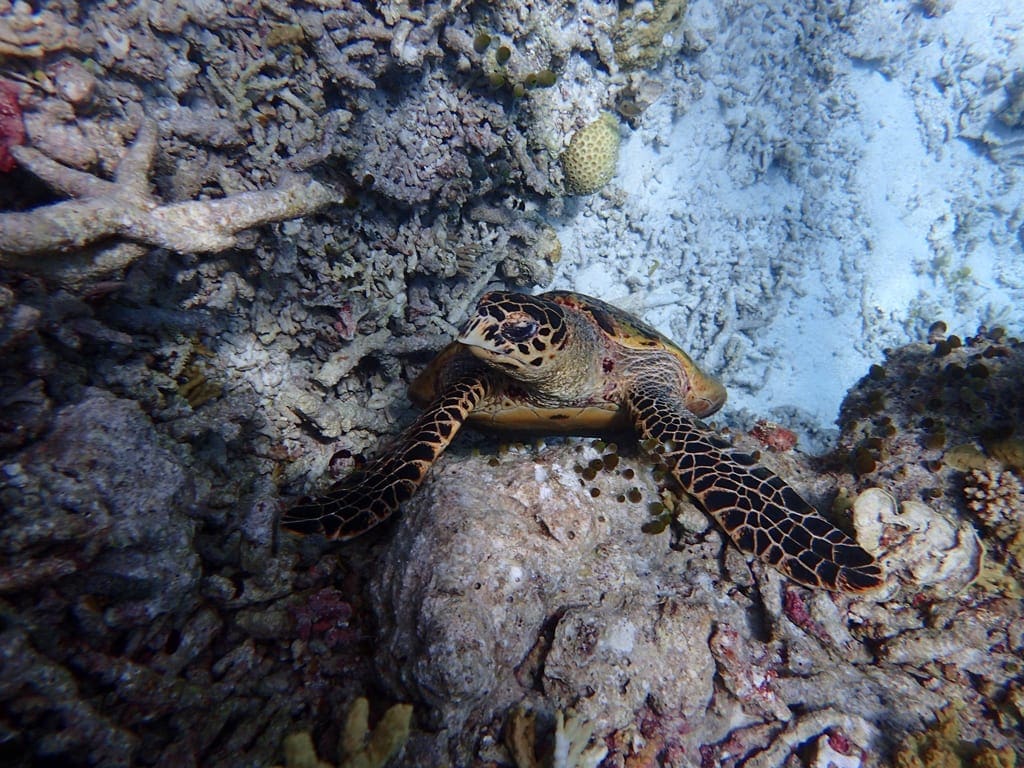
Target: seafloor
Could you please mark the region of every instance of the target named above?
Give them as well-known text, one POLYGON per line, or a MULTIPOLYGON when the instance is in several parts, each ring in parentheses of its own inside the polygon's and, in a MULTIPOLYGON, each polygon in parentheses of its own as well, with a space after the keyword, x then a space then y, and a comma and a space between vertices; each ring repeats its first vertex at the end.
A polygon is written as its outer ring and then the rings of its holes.
POLYGON ((522 2, 0 2, 0 766, 308 766, 439 766, 1012 766, 1024 749, 1024 343, 1024 13, 1015 2, 783 0, 522 2), (281 509, 353 468, 412 417, 405 385, 454 334, 485 287, 586 290, 650 320, 729 385, 732 399, 715 427, 784 477, 880 558, 888 577, 878 593, 855 597, 799 587, 739 554, 633 445, 570 439, 515 445, 462 435, 398 519, 343 546, 278 530, 281 509))

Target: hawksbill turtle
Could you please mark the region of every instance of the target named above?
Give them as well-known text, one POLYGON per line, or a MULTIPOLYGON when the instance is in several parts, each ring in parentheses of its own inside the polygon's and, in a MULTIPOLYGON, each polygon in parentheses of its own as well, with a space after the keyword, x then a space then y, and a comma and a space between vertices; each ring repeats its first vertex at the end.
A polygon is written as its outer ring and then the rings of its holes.
POLYGON ((440 352, 410 387, 410 397, 425 410, 382 456, 333 486, 322 498, 303 499, 282 516, 282 527, 300 533, 319 533, 330 539, 351 539, 383 521, 412 496, 431 467, 466 422, 481 427, 544 434, 600 434, 631 428, 643 446, 658 446, 659 458, 678 485, 721 526, 740 550, 755 555, 799 584, 846 592, 862 592, 879 586, 883 576, 873 557, 846 534, 825 519, 785 481, 713 433, 698 419, 716 412, 726 400, 725 388, 672 342, 640 320, 600 300, 577 293, 556 291, 536 296, 495 290, 484 295, 456 341, 440 352))

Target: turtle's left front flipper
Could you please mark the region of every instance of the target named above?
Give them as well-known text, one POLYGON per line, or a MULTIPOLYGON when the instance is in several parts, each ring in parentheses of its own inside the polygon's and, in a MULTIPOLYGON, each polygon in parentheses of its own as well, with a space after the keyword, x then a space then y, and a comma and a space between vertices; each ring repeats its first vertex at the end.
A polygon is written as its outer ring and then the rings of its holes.
POLYGON ((283 514, 281 522, 282 527, 301 534, 319 533, 330 539, 348 540, 379 524, 396 512, 402 503, 412 497, 432 465, 454 438, 468 416, 488 393, 488 379, 482 375, 466 375, 450 383, 443 392, 387 450, 364 468, 339 481, 322 497, 304 499, 283 514))
POLYGON ((660 457, 682 488, 712 516, 742 551, 755 555, 799 584, 845 592, 865 592, 882 584, 882 572, 872 556, 842 531, 824 518, 780 477, 746 457, 732 451, 680 406, 682 399, 660 386, 639 384, 627 394, 627 405, 640 441, 655 439, 664 447, 660 457))

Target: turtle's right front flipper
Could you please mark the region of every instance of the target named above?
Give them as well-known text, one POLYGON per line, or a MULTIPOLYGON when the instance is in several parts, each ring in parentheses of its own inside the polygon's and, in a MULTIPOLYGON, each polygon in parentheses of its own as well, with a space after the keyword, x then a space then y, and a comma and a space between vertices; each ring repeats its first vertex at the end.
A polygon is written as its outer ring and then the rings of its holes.
POLYGON ((391 447, 363 469, 355 472, 337 483, 322 497, 303 499, 282 516, 281 527, 302 534, 321 534, 330 539, 346 540, 357 536, 387 519, 416 491, 431 466, 453 439, 470 413, 487 394, 487 379, 481 375, 468 375, 449 384, 441 395, 402 433, 391 447))

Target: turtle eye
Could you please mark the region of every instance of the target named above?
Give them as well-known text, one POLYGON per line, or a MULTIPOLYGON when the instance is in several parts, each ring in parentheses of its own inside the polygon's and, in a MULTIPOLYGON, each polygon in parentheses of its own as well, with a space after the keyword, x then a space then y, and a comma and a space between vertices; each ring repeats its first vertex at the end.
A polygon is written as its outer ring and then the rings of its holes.
POLYGON ((507 324, 502 331, 504 338, 513 343, 521 343, 527 341, 537 334, 538 324, 532 321, 519 321, 507 324))

